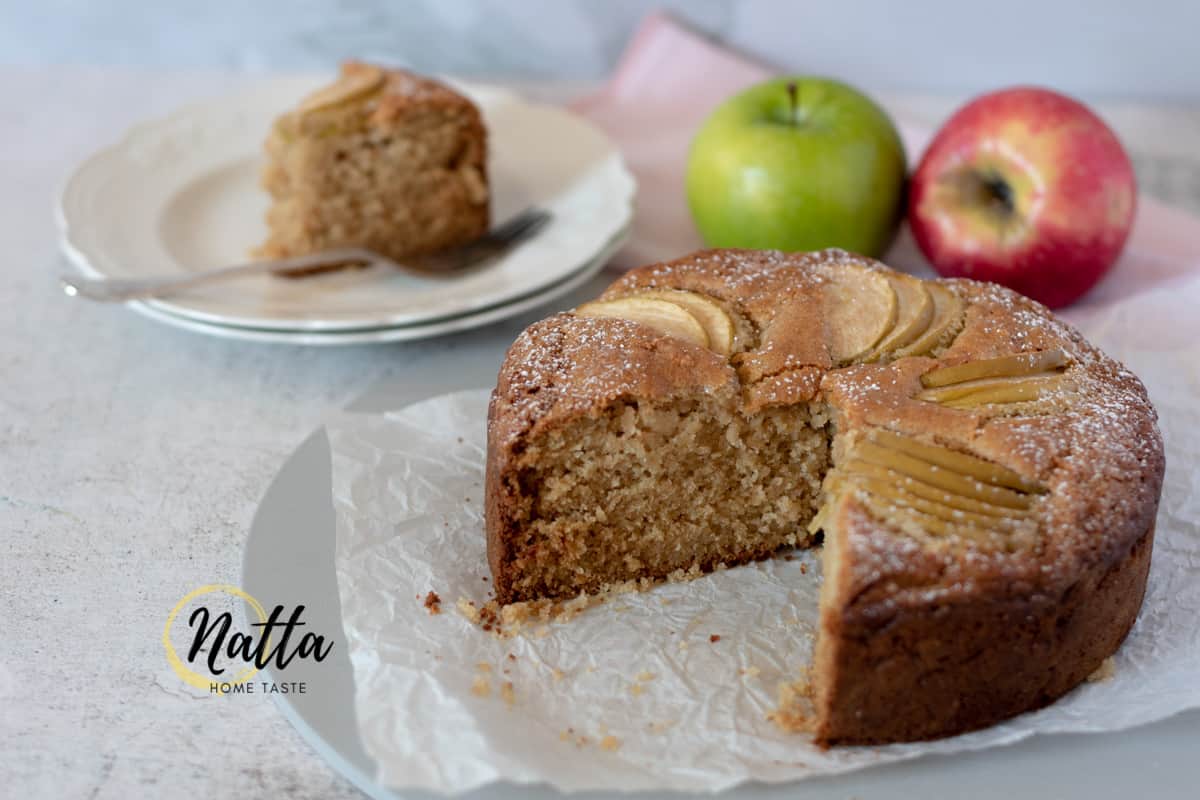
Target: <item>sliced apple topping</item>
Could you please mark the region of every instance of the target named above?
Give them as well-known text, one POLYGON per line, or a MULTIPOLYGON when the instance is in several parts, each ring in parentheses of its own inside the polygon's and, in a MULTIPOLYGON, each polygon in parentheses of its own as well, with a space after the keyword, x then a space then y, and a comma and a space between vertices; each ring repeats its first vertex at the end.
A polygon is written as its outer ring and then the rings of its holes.
POLYGON ((673 302, 642 296, 631 296, 609 300, 588 302, 575 310, 576 315, 583 317, 623 319, 646 325, 664 334, 689 341, 706 348, 710 346, 709 336, 697 318, 681 306, 673 302))
POLYGON ((897 301, 897 317, 895 325, 863 360, 875 360, 909 345, 929 329, 934 317, 934 302, 925 282, 904 274, 896 273, 887 276, 896 295, 897 301))
POLYGON ((975 408, 984 405, 1000 405, 1033 401, 1041 399, 1057 391, 1062 386, 1062 379, 1057 377, 1042 380, 1020 379, 1010 379, 1012 382, 1005 386, 994 387, 974 393, 960 399, 943 403, 950 407, 961 409, 975 408))
POLYGON ((990 545, 1003 547, 1007 538, 1016 531, 1018 526, 1009 524, 1001 525, 981 526, 968 521, 951 520, 897 504, 877 496, 868 496, 867 504, 877 515, 886 519, 899 513, 906 517, 926 534, 940 538, 962 538, 990 545))
POLYGON ((354 70, 343 73, 335 82, 312 93, 299 104, 299 111, 306 114, 319 112, 361 99, 373 93, 384 84, 386 76, 380 68, 368 65, 361 65, 354 70))
POLYGON ((913 437, 878 428, 870 430, 849 448, 844 461, 827 476, 823 489, 828 499, 809 527, 811 532, 823 527, 838 498, 850 491, 872 514, 910 532, 915 529, 934 537, 955 537, 1003 547, 1013 546, 1015 534, 1033 529, 1033 503, 1047 491, 1040 484, 1007 467, 976 456, 913 437))
POLYGON ((907 513, 908 521, 933 534, 959 533, 966 535, 992 532, 1006 534, 1030 526, 1032 504, 1046 491, 1043 486, 1000 464, 906 435, 875 427, 854 444, 844 462, 829 475, 823 488, 830 497, 852 490, 886 520, 897 510, 907 513))
POLYGON ((909 531, 914 527, 932 536, 950 536, 1001 544, 1018 532, 1032 528, 1032 505, 1046 490, 1041 485, 1004 466, 970 454, 882 429, 873 429, 852 446, 844 463, 827 479, 824 489, 831 497, 852 490, 872 513, 909 531))
POLYGON ((978 381, 953 387, 925 391, 917 396, 921 399, 937 402, 950 407, 966 409, 986 405, 1007 404, 1038 400, 1061 388, 1063 381, 1062 376, 1053 375, 1044 377, 1013 377, 978 381))
POLYGON ((727 356, 733 352, 736 334, 733 321, 720 304, 705 296, 697 293, 678 290, 668 290, 643 293, 636 296, 669 302, 679 306, 692 315, 704 329, 708 337, 710 349, 719 354, 727 356))
POLYGON ((928 328, 909 344, 897 350, 895 357, 916 356, 928 354, 945 339, 947 332, 957 326, 964 309, 963 301, 953 292, 940 283, 932 282, 925 282, 925 286, 933 301, 933 318, 928 328))
POLYGON ((874 429, 867 436, 868 441, 922 460, 939 467, 995 485, 1027 493, 1038 493, 1043 491, 1038 483, 1027 479, 1011 469, 984 459, 884 429, 874 429))
POLYGON ((953 523, 962 523, 984 528, 1013 528, 1026 518, 1026 514, 1010 515, 998 515, 960 509, 906 490, 901 484, 877 478, 862 477, 854 481, 856 485, 864 489, 872 495, 899 506, 917 511, 953 523))
POLYGON ((959 408, 970 408, 982 405, 1025 402, 1041 398, 1060 388, 1063 380, 1062 373, 1068 363, 1067 355, 1060 350, 1048 350, 969 362, 932 371, 922 377, 923 390, 916 395, 919 399, 959 408))
POLYGON ((1032 503, 1031 498, 1027 494, 1003 487, 925 460, 902 451, 884 447, 874 442, 866 441, 860 444, 856 450, 858 457, 867 462, 890 469, 900 474, 942 489, 950 493, 961 495, 995 505, 1011 508, 1026 508, 1032 503))
POLYGON ((1000 506, 953 493, 902 474, 894 470, 864 461, 852 460, 846 464, 845 471, 849 474, 873 478, 896 484, 909 493, 951 508, 972 513, 1002 518, 1020 517, 1028 514, 1028 506, 1024 508, 1016 508, 1000 506))
POLYGON ((1061 370, 1067 366, 1069 360, 1065 352, 1056 349, 1036 351, 989 359, 983 359, 933 370, 921 376, 922 385, 927 388, 948 386, 986 378, 994 378, 1040 374, 1061 370))
POLYGON ((897 316, 897 293, 884 273, 847 266, 840 269, 836 275, 825 287, 825 317, 830 354, 833 361, 839 364, 851 363, 868 354, 895 325, 897 316))

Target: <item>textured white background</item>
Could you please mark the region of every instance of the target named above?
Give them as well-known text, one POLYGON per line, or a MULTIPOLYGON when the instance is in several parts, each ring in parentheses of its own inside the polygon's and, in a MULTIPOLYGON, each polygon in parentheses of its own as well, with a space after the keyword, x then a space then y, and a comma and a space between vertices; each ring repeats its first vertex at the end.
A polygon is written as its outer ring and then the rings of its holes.
MULTIPOLYGON (((303 745, 265 697, 231 699, 218 712, 212 699, 184 693, 162 657, 158 636, 167 610, 187 591, 204 582, 237 581, 245 535, 258 499, 287 454, 326 416, 380 378, 430 385, 471 358, 481 386, 491 381, 499 353, 523 321, 423 344, 320 350, 238 344, 171 330, 116 308, 71 301, 59 294, 52 276, 64 266, 57 254, 51 212, 55 191, 74 163, 139 119, 236 85, 236 74, 199 71, 206 65, 237 68, 285 62, 308 43, 304 64, 324 63, 340 49, 368 53, 392 44, 362 30, 331 50, 337 22, 316 24, 313 4, 300 4, 292 22, 310 25, 272 33, 273 18, 258 18, 242 32, 256 42, 203 54, 197 45, 215 23, 203 9, 152 31, 145 20, 166 12, 127 2, 5 4, 0 61, 43 65, 0 68, 0 710, 0 797, 242 796, 351 797, 357 794, 303 745), (44 65, 63 61, 186 66, 183 72, 121 67, 64 68, 44 65)), ((1200 209, 1200 168, 1165 156, 1195 155, 1200 119, 1195 110, 1104 106, 1138 155, 1138 164, 1149 190, 1200 209)), ((563 72, 596 75, 619 49, 620 37, 610 31, 593 60, 563 72)), ((542 54, 528 71, 544 71, 558 56, 542 54)), ((638 4, 616 3, 627 18, 638 4)), ((204 4, 229 13, 232 3, 204 4)), ((215 37, 228 41, 228 21, 215 37)))
POLYGON ((1131 3, 1124 0, 1007 0, 995 3, 948 0, 831 2, 827 0, 253 0, 0 0, 0 63, 87 63, 243 69, 311 68, 351 55, 396 60, 427 70, 466 75, 503 74, 528 78, 599 79, 608 73, 640 18, 654 8, 667 8, 707 34, 789 69, 818 70, 858 84, 905 91, 972 91, 1019 82, 1050 83, 1061 89, 1090 96, 1174 98, 1200 102, 1195 36, 1200 26, 1200 4, 1192 0, 1159 0, 1131 3))

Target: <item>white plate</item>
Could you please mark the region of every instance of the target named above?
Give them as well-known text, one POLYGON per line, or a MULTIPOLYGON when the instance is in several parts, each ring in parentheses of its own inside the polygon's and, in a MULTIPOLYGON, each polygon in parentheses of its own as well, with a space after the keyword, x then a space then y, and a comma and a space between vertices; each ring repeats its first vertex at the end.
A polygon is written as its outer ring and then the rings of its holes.
MULTIPOLYGON (((145 308, 204 323, 284 331, 341 331, 413 325, 498 307, 551 286, 590 262, 630 223, 635 185, 614 145, 589 122, 561 108, 527 103, 508 90, 479 85, 459 84, 482 108, 489 131, 489 163, 493 192, 493 219, 499 221, 532 204, 553 212, 554 220, 535 237, 489 268, 451 283, 390 273, 347 272, 294 282, 265 276, 205 288, 167 299, 147 302, 145 308)), ((268 200, 257 179, 262 142, 274 118, 322 82, 311 77, 268 80, 245 92, 183 109, 172 116, 134 127, 119 143, 90 157, 70 177, 61 195, 58 216, 63 250, 83 273, 97 277, 132 278, 180 274, 246 261, 248 250, 266 238, 264 215, 268 200)))
POLYGON ((590 262, 564 279, 538 292, 495 307, 467 314, 445 318, 422 324, 337 331, 278 330, 213 324, 174 314, 151 305, 138 302, 129 304, 132 309, 150 318, 178 328, 224 338, 259 342, 311 346, 335 346, 419 340, 471 329, 502 320, 547 303, 580 287, 601 270, 628 237, 628 229, 620 233, 590 262))

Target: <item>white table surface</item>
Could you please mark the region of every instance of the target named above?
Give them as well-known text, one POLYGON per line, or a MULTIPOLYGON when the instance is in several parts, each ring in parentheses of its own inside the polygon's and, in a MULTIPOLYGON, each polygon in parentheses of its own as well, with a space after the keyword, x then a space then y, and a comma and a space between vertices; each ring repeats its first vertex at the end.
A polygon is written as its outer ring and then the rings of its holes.
MULTIPOLYGON (((554 309, 542 309, 513 321, 426 343, 315 349, 225 341, 171 329, 117 307, 90 304, 62 296, 53 277, 67 266, 58 254, 51 210, 57 189, 75 163, 140 119, 238 85, 238 75, 133 72, 111 69, 3 67, 0 75, 0 797, 358 797, 358 792, 311 753, 265 696, 221 699, 191 695, 166 665, 159 638, 165 616, 181 595, 203 583, 238 581, 244 538, 257 503, 285 457, 326 417, 381 380, 412 387, 462 382, 465 371, 479 387, 491 383, 501 353, 522 326, 554 309)), ((1179 157, 1200 159, 1200 110, 1127 105, 1101 106, 1134 151, 1149 191, 1200 209, 1200 163, 1180 164, 1179 157)), ((906 102, 936 115, 948 106, 943 98, 908 98, 906 102)), ((565 308, 607 281, 603 276, 591 288, 554 304, 565 308)), ((553 97, 566 89, 542 87, 553 97)))

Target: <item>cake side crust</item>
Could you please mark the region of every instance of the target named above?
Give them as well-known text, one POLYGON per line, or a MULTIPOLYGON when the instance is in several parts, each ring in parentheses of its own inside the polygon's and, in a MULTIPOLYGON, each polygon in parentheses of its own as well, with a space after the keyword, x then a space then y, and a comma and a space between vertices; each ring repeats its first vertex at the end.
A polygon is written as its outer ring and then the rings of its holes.
POLYGON ((1058 594, 972 600, 963 598, 944 604, 934 602, 923 608, 896 608, 883 599, 849 608, 823 607, 818 650, 814 663, 815 740, 821 746, 878 744, 933 739, 986 727, 1017 715, 1046 706, 1080 684, 1117 650, 1136 620, 1144 596, 1151 557, 1154 528, 1153 522, 1114 563, 1095 563, 1058 594))

